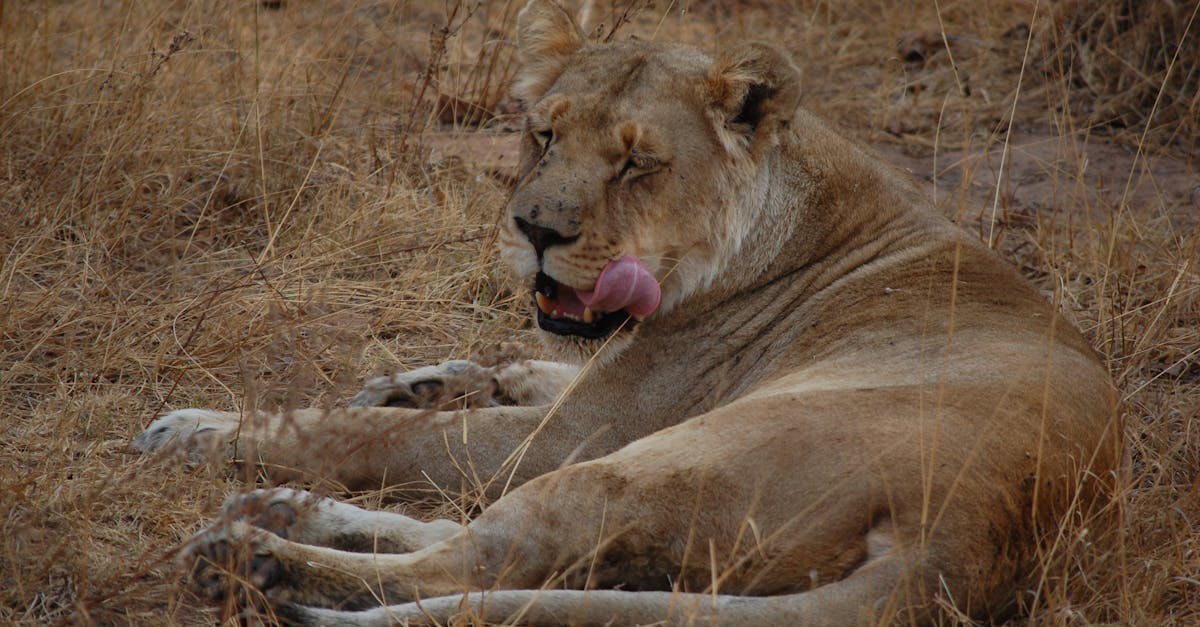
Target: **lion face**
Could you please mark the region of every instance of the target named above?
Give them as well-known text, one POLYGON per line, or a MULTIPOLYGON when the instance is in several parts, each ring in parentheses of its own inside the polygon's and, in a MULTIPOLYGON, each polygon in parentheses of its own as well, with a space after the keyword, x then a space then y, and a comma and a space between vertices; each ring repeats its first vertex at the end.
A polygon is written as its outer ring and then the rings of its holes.
MULTIPOLYGON (((587 359, 606 343, 609 356, 628 346, 643 319, 668 315, 691 297, 710 288, 730 267, 755 219, 754 208, 764 194, 754 147, 775 130, 765 129, 767 93, 779 94, 779 85, 755 92, 763 77, 750 71, 762 54, 715 61, 692 47, 642 42, 589 46, 569 16, 554 4, 532 4, 519 18, 519 52, 523 68, 514 91, 528 103, 518 183, 509 202, 501 236, 503 258, 531 292, 530 302, 543 337, 566 359, 587 359)), ((795 70, 783 56, 761 45, 758 50, 777 58, 794 82, 795 70)))

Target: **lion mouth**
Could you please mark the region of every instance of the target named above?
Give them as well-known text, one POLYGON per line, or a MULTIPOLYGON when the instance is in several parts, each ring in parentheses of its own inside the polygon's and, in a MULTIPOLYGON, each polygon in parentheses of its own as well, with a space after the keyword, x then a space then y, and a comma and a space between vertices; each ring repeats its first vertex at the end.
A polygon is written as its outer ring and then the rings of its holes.
POLYGON ((535 280, 534 297, 538 312, 538 324, 543 329, 557 334, 578 336, 590 339, 598 339, 607 337, 622 327, 631 318, 637 323, 658 309, 661 302, 661 287, 652 272, 637 257, 627 254, 608 262, 600 272, 591 290, 580 290, 556 281, 543 272, 539 272, 535 280))
POLYGON ((537 311, 537 324, 541 329, 560 335, 581 337, 587 339, 603 339, 613 334, 633 316, 625 309, 609 312, 595 310, 585 305, 577 290, 554 280, 543 272, 538 272, 535 282, 533 297, 537 311))

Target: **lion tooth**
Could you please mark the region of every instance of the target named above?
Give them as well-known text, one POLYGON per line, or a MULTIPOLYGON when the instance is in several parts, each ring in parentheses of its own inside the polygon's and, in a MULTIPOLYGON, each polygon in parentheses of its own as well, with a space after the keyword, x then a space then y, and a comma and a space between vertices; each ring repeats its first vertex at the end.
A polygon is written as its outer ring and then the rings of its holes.
POLYGON ((550 313, 553 308, 549 298, 540 292, 535 292, 535 298, 538 308, 545 313, 550 313))
POLYGON ((594 323, 595 319, 595 315, 593 311, 589 308, 585 307, 583 311, 582 320, 585 324, 590 324, 594 323))

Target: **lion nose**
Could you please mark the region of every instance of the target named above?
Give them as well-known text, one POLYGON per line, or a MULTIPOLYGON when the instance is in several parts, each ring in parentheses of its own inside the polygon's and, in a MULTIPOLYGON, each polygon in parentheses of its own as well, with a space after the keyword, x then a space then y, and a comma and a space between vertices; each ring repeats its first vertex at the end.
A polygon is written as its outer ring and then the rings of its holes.
POLYGON ((544 250, 552 246, 570 244, 578 239, 578 235, 572 236, 565 236, 556 230, 532 223, 521 217, 513 216, 519 230, 523 233, 533 246, 540 259, 544 250))

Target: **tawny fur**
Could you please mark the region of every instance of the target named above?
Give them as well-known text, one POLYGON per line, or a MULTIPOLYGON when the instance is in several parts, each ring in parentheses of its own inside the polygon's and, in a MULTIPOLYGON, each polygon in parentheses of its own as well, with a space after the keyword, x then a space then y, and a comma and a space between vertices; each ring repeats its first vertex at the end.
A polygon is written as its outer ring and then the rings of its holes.
MULTIPOLYGON (((437 527, 286 493, 232 501, 229 512, 193 540, 185 551, 199 588, 212 594, 229 585, 208 562, 226 558, 295 621, 361 626, 428 617, 441 621, 469 608, 489 621, 606 623, 851 624, 858 622, 937 621, 942 607, 985 618, 1019 607, 1045 541, 1071 517, 1087 518, 1103 509, 1122 457, 1110 378, 1088 344, 1014 270, 939 214, 911 184, 800 108, 799 72, 780 51, 752 43, 711 58, 691 47, 643 41, 589 46, 563 9, 546 0, 532 0, 519 17, 520 91, 530 110, 520 176, 501 237, 505 259, 530 286, 537 271, 586 290, 608 261, 629 253, 642 259, 663 285, 661 309, 605 341, 545 335, 552 353, 590 362, 576 381, 571 366, 520 365, 484 371, 484 383, 465 383, 452 368, 422 374, 439 386, 483 399, 462 412, 373 407, 246 416, 185 409, 163 417, 138 438, 146 450, 178 442, 195 450, 230 450, 280 478, 322 476, 352 487, 484 487, 497 501, 466 527, 437 527), (559 233, 563 240, 538 255, 513 221, 516 217, 559 233), (337 550, 369 529, 397 554, 337 550), (282 511, 282 519, 252 513, 263 498, 282 511), (518 404, 544 401, 565 390, 556 409, 518 404)), ((374 381, 359 401, 379 405, 418 382, 402 378, 374 381)))

